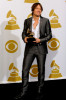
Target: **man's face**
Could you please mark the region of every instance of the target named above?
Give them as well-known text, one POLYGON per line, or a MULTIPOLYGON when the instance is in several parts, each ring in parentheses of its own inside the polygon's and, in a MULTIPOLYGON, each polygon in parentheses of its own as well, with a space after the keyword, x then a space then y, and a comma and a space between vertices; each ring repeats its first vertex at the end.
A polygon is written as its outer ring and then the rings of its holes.
POLYGON ((38 17, 40 16, 42 11, 41 12, 41 8, 40 5, 37 5, 33 12, 34 15, 38 17))

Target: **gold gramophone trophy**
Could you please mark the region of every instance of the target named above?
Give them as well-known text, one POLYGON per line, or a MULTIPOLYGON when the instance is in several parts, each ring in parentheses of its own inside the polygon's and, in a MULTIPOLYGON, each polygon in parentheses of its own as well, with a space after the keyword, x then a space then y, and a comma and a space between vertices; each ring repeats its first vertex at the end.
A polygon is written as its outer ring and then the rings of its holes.
POLYGON ((29 42, 32 42, 36 40, 34 37, 34 34, 36 33, 32 32, 28 27, 27 34, 27 36, 30 38, 27 38, 28 43, 29 42))

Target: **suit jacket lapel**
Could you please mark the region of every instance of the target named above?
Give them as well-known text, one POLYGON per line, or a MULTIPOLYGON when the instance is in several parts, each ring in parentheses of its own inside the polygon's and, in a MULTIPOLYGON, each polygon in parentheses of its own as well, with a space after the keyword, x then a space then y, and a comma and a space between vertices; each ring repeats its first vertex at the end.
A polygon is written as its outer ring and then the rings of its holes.
POLYGON ((28 26, 31 32, 32 30, 32 16, 29 20, 29 22, 28 26))
MULTIPOLYGON (((44 17, 40 16, 40 20, 39 29, 39 33, 41 36, 40 32, 41 33, 42 21, 43 23, 42 19, 43 20, 42 18, 44 17)), ((32 17, 30 17, 29 22, 29 28, 32 32, 32 17)))
POLYGON ((40 36, 41 35, 41 31, 43 19, 42 18, 44 17, 40 16, 40 20, 39 29, 40 36))

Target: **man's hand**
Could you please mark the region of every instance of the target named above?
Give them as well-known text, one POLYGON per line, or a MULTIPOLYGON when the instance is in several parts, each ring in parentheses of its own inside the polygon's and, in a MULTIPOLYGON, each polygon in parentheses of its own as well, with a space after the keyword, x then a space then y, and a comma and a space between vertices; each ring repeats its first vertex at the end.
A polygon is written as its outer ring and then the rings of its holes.
POLYGON ((25 37, 25 39, 24 40, 26 44, 28 42, 27 39, 28 38, 30 37, 25 37))
POLYGON ((32 42, 40 43, 40 39, 38 38, 35 38, 36 40, 32 42))

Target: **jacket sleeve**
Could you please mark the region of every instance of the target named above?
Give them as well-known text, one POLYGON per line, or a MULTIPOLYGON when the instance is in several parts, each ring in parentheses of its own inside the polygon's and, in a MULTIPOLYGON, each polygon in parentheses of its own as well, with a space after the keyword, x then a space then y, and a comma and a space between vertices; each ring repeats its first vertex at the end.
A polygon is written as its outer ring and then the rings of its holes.
POLYGON ((25 42, 24 39, 26 36, 27 38, 27 33, 26 35, 27 31, 27 22, 25 18, 24 22, 24 26, 23 30, 22 35, 21 35, 24 42, 25 42))
POLYGON ((49 18, 46 23, 46 30, 45 28, 46 32, 46 37, 40 39, 40 42, 45 42, 43 41, 48 42, 52 37, 52 32, 50 23, 49 18))

